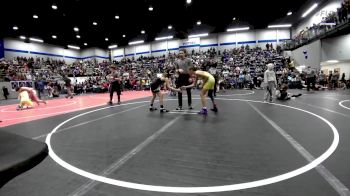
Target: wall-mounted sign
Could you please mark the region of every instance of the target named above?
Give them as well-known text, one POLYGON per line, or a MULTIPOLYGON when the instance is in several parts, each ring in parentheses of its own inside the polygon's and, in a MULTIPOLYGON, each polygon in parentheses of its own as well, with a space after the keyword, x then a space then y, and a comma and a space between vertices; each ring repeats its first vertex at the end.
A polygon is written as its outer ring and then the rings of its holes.
POLYGON ((11 86, 11 90, 14 91, 16 91, 14 90, 18 87, 27 87, 34 88, 34 82, 32 81, 12 81, 10 82, 11 86))
POLYGON ((341 2, 339 1, 337 2, 332 2, 324 7, 312 16, 310 22, 310 26, 312 26, 314 24, 318 24, 322 22, 322 19, 326 17, 331 14, 336 13, 337 13, 337 8, 340 8, 341 6, 341 2))

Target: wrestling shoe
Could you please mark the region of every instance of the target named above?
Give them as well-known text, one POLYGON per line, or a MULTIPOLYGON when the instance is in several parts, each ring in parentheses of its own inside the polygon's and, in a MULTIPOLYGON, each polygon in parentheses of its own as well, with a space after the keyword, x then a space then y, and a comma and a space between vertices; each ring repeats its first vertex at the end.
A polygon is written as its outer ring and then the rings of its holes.
POLYGON ((197 114, 204 115, 206 116, 208 113, 207 109, 203 109, 205 108, 201 109, 199 113, 197 114))
POLYGON ((19 104, 16 108, 17 111, 22 110, 24 108, 20 105, 19 104))
POLYGON ((149 110, 152 111, 154 111, 159 110, 157 108, 150 106, 149 110))
POLYGON ((160 111, 160 113, 166 113, 170 111, 165 109, 166 108, 161 108, 160 111))
POLYGON ((215 108, 211 109, 211 111, 215 112, 216 114, 218 111, 217 107, 213 107, 215 108))

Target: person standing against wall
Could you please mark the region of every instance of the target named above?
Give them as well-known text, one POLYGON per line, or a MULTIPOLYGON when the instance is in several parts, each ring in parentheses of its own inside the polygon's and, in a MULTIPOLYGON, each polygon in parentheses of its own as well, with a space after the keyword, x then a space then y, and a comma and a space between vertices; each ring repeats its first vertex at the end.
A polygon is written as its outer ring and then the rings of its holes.
POLYGON ((324 77, 326 77, 323 71, 321 70, 318 77, 319 82, 319 86, 320 84, 323 88, 325 86, 325 82, 326 78, 324 77))
POLYGON ((333 90, 337 90, 335 89, 338 88, 338 81, 340 76, 338 71, 336 70, 334 70, 334 74, 333 74, 331 79, 332 87, 333 90))
POLYGON ((307 91, 310 91, 310 86, 312 83, 312 88, 314 91, 315 87, 316 77, 315 70, 310 67, 312 66, 308 66, 308 67, 305 72, 306 72, 306 77, 307 87, 307 91))
POLYGON ((9 93, 7 88, 4 86, 2 87, 4 98, 5 96, 5 100, 9 99, 8 98, 9 93))
POLYGON ((72 89, 71 79, 68 78, 68 76, 64 76, 63 80, 64 80, 67 92, 66 98, 69 98, 69 96, 72 100, 73 96, 72 89))
POLYGON ((38 92, 38 96, 40 100, 41 99, 41 95, 44 95, 44 92, 45 84, 42 78, 40 78, 36 83, 36 87, 38 92))
MULTIPOLYGON (((175 60, 175 66, 179 75, 177 80, 176 87, 179 88, 190 85, 190 80, 189 82, 190 77, 189 73, 189 69, 192 65, 192 62, 190 58, 186 58, 187 54, 187 50, 185 49, 180 49, 179 52, 179 58, 176 62, 175 60)), ((188 101, 188 106, 190 110, 193 109, 192 106, 191 89, 193 88, 187 88, 186 91, 187 91, 188 101)), ((177 110, 182 110, 182 92, 178 92, 178 108, 175 109, 177 110)))

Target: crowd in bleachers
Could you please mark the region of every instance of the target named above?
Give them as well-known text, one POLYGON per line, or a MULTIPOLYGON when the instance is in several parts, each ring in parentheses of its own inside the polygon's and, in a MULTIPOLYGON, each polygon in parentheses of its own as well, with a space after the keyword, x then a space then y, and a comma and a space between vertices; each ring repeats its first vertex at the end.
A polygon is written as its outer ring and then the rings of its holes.
MULTIPOLYGON (((154 57, 125 58, 120 61, 109 62, 105 61, 98 63, 94 60, 82 61, 77 61, 69 65, 64 62, 50 59, 38 59, 17 57, 16 59, 8 60, 0 60, 0 70, 5 81, 22 80, 31 80, 36 81, 36 84, 45 83, 39 88, 48 90, 51 97, 56 96, 65 88, 62 77, 85 77, 86 81, 73 80, 75 94, 90 92, 100 93, 108 91, 109 84, 108 77, 110 73, 109 65, 115 64, 120 75, 123 79, 123 88, 129 90, 148 90, 152 80, 157 74, 162 73, 166 70, 175 68, 174 63, 177 59, 176 53, 170 53, 166 56, 154 57)), ((303 88, 306 84, 306 73, 301 73, 295 68, 292 61, 288 58, 282 57, 280 50, 276 50, 271 46, 264 48, 251 48, 247 45, 242 47, 229 50, 219 51, 213 48, 202 52, 197 52, 193 51, 189 53, 189 57, 192 61, 193 65, 207 71, 211 72, 215 70, 215 76, 218 81, 218 85, 223 89, 238 88, 260 88, 263 81, 263 75, 268 63, 274 63, 279 85, 283 83, 288 84, 290 88, 303 88)), ((333 84, 332 87, 336 87, 334 81, 342 81, 344 78, 336 80, 334 72, 328 82, 328 76, 322 74, 317 69, 315 71, 318 83, 322 85, 333 84)), ((349 82, 343 81, 344 85, 349 82)))
POLYGON ((292 40, 289 40, 285 42, 284 48, 289 49, 297 46, 306 43, 314 38, 324 34, 328 31, 338 27, 348 22, 349 15, 350 9, 350 0, 344 0, 341 5, 337 10, 338 11, 334 12, 324 13, 328 15, 323 17, 321 22, 318 24, 314 24, 311 26, 307 27, 299 32, 298 33, 298 34, 294 36, 292 40))

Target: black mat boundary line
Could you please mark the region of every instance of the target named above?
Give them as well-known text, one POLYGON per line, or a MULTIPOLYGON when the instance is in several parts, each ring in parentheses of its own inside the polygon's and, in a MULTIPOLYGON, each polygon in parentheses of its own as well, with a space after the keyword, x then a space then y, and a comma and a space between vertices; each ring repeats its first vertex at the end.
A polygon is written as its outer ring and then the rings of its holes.
MULTIPOLYGON (((2 187, 11 180, 16 177, 23 173, 24 173, 33 168, 39 164, 47 157, 49 152, 48 147, 45 143, 30 139, 17 135, 1 131, 0 132, 1 139, 6 139, 12 142, 17 145, 20 142, 24 142, 17 147, 19 148, 33 151, 26 154, 33 153, 22 159, 16 160, 13 165, 9 165, 3 168, 0 165, 0 188, 2 187), (30 147, 36 144, 35 148, 36 150, 32 150, 30 147)), ((0 160, 2 163, 1 159, 7 159, 6 153, 1 155, 0 160)), ((2 149, 4 145, 1 141, 0 146, 2 149)), ((17 153, 16 152, 5 152, 9 155, 11 153, 17 153)), ((23 155, 17 151, 18 156, 23 155)))

